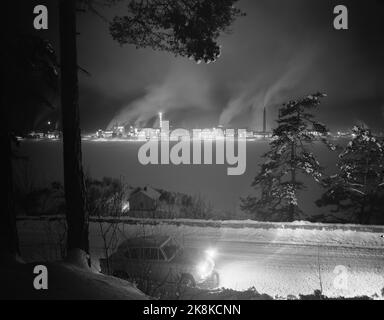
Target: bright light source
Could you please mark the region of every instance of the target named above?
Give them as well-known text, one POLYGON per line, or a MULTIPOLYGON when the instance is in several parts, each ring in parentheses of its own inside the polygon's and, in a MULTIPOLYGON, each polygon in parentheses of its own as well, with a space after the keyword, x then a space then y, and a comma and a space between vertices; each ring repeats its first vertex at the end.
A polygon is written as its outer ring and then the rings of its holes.
POLYGON ((197 268, 198 271, 200 275, 204 275, 208 273, 209 269, 209 264, 205 261, 201 263, 200 263, 197 268))
POLYGON ((214 263, 210 260, 206 260, 197 265, 197 271, 200 277, 202 278, 206 278, 210 276, 213 271, 214 267, 214 263))
POLYGON ((217 255, 217 251, 215 249, 211 248, 209 249, 208 249, 204 252, 206 253, 208 257, 212 259, 213 258, 217 255))
POLYGON ((125 201, 124 203, 123 201, 122 208, 122 212, 125 212, 130 210, 130 208, 129 201, 125 201))

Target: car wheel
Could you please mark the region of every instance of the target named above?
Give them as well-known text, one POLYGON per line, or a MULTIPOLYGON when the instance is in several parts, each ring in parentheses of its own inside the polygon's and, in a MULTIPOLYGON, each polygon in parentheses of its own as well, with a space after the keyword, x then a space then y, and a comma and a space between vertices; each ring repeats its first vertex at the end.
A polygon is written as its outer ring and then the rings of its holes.
POLYGON ((113 274, 114 277, 116 277, 127 280, 129 277, 127 273, 127 272, 119 270, 118 271, 114 271, 113 274))
POLYGON ((183 286, 191 287, 195 287, 196 286, 196 282, 192 275, 188 274, 184 274, 181 276, 180 283, 183 286))

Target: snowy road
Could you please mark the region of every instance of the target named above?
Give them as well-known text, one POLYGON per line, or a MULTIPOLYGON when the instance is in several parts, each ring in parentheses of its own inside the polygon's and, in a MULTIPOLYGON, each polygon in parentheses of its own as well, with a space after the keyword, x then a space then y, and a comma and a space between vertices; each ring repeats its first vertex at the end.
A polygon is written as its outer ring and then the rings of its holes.
MULTIPOLYGON (((217 248, 216 266, 220 274, 221 286, 239 290, 247 289, 253 286, 261 293, 285 297, 290 295, 309 294, 322 287, 324 295, 351 297, 363 295, 382 297, 381 291, 384 287, 384 240, 380 237, 380 233, 343 230, 330 231, 326 230, 277 229, 243 228, 221 228, 178 225, 163 225, 159 226, 120 224, 119 242, 128 236, 132 237, 147 234, 168 234, 183 239, 184 246, 205 249, 212 247, 217 248)), ((51 250, 50 255, 59 257, 57 250, 52 255, 52 248, 46 245, 52 243, 59 234, 57 225, 35 221, 18 222, 22 253, 28 260, 42 259, 48 250, 51 250)), ((94 261, 103 256, 103 247, 97 223, 91 223, 90 230, 91 253, 94 261)))
MULTIPOLYGON (((324 247, 309 245, 290 245, 262 244, 246 242, 218 242, 216 246, 218 250, 217 267, 221 276, 221 285, 225 287, 242 290, 254 286, 260 292, 272 295, 279 295, 283 296, 313 293, 315 289, 320 289, 320 278, 322 283, 323 291, 328 296, 352 296, 368 294, 373 295, 380 292, 384 287, 384 249, 376 249, 341 247, 324 247)), ((202 247, 200 243, 192 246, 202 247)))

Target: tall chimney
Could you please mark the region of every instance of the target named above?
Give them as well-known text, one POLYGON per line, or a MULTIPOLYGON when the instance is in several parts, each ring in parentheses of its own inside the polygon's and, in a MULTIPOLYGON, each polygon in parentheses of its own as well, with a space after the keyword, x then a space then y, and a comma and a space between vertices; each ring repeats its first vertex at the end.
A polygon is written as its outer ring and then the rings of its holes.
POLYGON ((266 123, 266 109, 264 106, 263 113, 263 133, 266 133, 267 132, 266 123))
POLYGON ((158 116, 159 114, 159 126, 161 130, 163 126, 162 117, 162 112, 159 112, 158 116))

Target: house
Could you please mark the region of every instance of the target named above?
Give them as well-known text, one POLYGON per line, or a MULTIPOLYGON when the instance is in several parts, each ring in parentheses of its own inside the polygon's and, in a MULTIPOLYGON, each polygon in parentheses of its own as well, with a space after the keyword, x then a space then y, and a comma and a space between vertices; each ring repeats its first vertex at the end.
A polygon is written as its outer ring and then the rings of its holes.
POLYGON ((171 192, 160 189, 156 189, 146 186, 147 187, 134 189, 130 194, 128 201, 124 202, 123 207, 124 213, 131 217, 146 218, 162 218, 173 219, 178 217, 182 217, 189 214, 187 213, 192 210, 195 203, 194 197, 178 192, 171 192))
POLYGON ((156 211, 158 208, 160 202, 160 198, 161 194, 156 190, 147 186, 142 189, 140 188, 132 192, 129 198, 129 211, 156 211))

